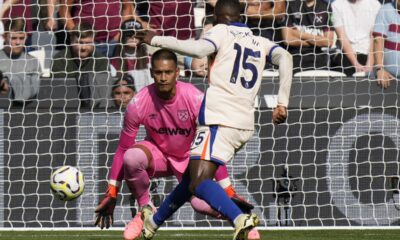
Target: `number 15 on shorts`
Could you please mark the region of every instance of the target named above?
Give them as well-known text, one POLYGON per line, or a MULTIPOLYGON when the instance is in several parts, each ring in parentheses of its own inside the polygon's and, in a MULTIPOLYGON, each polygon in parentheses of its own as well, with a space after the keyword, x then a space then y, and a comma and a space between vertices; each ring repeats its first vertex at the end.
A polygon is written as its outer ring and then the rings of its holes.
POLYGON ((199 146, 204 140, 206 135, 206 131, 200 131, 198 132, 197 132, 196 136, 193 141, 191 147, 191 149, 193 149, 199 146))

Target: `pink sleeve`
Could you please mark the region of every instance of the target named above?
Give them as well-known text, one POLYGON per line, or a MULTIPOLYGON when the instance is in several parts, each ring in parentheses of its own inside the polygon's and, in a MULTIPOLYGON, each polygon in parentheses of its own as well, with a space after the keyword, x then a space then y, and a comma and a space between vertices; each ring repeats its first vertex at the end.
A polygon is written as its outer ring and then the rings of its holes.
POLYGON ((139 129, 140 123, 140 119, 136 108, 136 104, 133 102, 128 105, 124 118, 123 130, 121 132, 119 142, 113 161, 109 178, 109 183, 118 187, 124 176, 123 163, 123 157, 126 151, 135 144, 135 139, 139 129))

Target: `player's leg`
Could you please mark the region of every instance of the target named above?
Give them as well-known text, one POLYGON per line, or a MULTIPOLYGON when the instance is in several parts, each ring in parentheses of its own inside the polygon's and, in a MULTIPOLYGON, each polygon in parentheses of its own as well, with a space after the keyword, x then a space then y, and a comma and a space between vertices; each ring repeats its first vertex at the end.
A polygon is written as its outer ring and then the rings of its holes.
MULTIPOLYGON (((151 239, 154 235, 157 228, 191 197, 191 193, 189 189, 189 184, 191 184, 191 190, 208 202, 214 209, 218 209, 223 208, 222 213, 231 219, 234 224, 238 226, 235 235, 240 235, 243 231, 241 230, 247 230, 253 227, 257 224, 257 220, 254 216, 246 215, 241 215, 241 211, 229 198, 221 187, 211 179, 213 179, 218 166, 216 163, 209 161, 190 161, 187 173, 189 171, 192 179, 197 181, 193 184, 190 183, 190 178, 186 175, 173 191, 161 205, 157 213, 153 215, 149 214, 145 216, 143 235, 143 239, 151 239), (209 194, 207 188, 213 189, 213 194, 209 194), (241 216, 238 222, 234 220, 239 216, 241 216), (218 197, 213 198, 216 192, 218 197), (193 165, 193 171, 191 167, 189 167, 193 165)), ((216 128, 209 129, 209 127, 203 127, 198 130, 197 136, 201 136, 201 141, 195 141, 195 147, 200 153, 204 153, 210 156, 212 151, 212 146, 215 139, 216 128)), ((235 149, 230 149, 229 153, 232 157, 235 149)), ((223 162, 215 158, 213 158, 216 162, 223 163, 223 162)), ((212 159, 209 157, 205 158, 196 158, 199 159, 212 159)), ((200 156, 203 154, 198 154, 195 156, 200 156)))
MULTIPOLYGON (((213 217, 218 219, 222 219, 223 217, 219 212, 215 210, 207 203, 205 201, 194 196, 193 195, 190 199, 190 203, 192 207, 196 212, 213 217)), ((179 182, 181 182, 182 181, 183 173, 180 172, 180 167, 179 167, 181 160, 177 161, 171 159, 170 163, 172 167, 173 173, 175 175, 179 182)), ((227 177, 227 173, 226 171, 226 175, 227 177)))
POLYGON ((149 211, 145 208, 142 212, 142 218, 144 222, 142 233, 142 238, 147 240, 153 238, 157 230, 164 222, 166 220, 174 214, 185 202, 189 201, 192 196, 191 192, 189 190, 190 176, 186 171, 182 179, 179 183, 174 189, 167 197, 162 203, 157 212, 154 214, 149 211))
MULTIPOLYGON (((169 176, 173 174, 168 167, 166 159, 158 148, 150 142, 146 141, 143 141, 136 144, 124 154, 124 160, 125 180, 133 197, 137 199, 138 205, 140 210, 147 206, 150 210, 155 209, 150 199, 150 194, 149 189, 150 183, 150 179, 154 177, 169 176)), ((129 240, 134 239, 140 235, 143 224, 141 213, 141 211, 139 211, 127 225, 124 232, 124 238, 129 240)))
MULTIPOLYGON (((215 175, 215 179, 218 183, 232 200, 244 213, 251 213, 252 209, 255 207, 244 198, 238 194, 236 192, 229 178, 227 170, 226 165, 220 165, 217 170, 215 175)), ((258 240, 260 239, 260 235, 257 229, 255 228, 248 233, 248 240, 258 240)), ((199 198, 193 197, 193 199, 199 199, 199 201, 205 202, 199 198)), ((206 202, 205 205, 209 206, 206 202)))
POLYGON ((243 197, 238 194, 235 190, 230 180, 227 169, 226 165, 220 165, 217 170, 215 174, 215 180, 224 190, 227 194, 243 212, 247 213, 251 212, 252 209, 254 209, 254 206, 250 203, 243 197))
POLYGON ((198 137, 200 132, 204 141, 195 141, 197 145, 192 146, 191 159, 188 169, 191 175, 190 191, 200 198, 204 200, 208 203, 215 209, 217 209, 233 223, 236 229, 234 237, 241 239, 247 238, 247 233, 258 224, 258 219, 256 215, 245 214, 237 207, 220 186, 209 178, 215 174, 216 166, 225 164, 228 160, 232 159, 235 152, 249 140, 252 135, 252 131, 246 131, 230 128, 218 126, 206 126, 198 128, 198 137))
POLYGON ((125 181, 126 181, 131 193, 135 199, 137 199, 139 207, 146 205, 150 200, 150 196, 148 191, 150 184, 150 178, 147 169, 149 168, 150 162, 152 158, 150 151, 144 145, 137 144, 127 151, 124 155, 124 159, 125 181))

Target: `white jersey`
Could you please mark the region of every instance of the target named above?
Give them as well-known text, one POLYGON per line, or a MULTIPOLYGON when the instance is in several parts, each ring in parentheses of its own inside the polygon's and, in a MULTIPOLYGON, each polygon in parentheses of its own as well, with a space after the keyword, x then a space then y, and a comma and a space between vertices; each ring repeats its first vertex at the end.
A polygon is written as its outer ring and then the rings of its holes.
POLYGON ((215 58, 211 61, 209 73, 209 87, 206 92, 200 112, 198 122, 202 125, 221 125, 241 129, 254 130, 254 103, 261 84, 262 74, 265 64, 266 58, 277 45, 267 39, 262 37, 254 36, 251 31, 246 25, 239 23, 235 23, 230 25, 220 24, 216 25, 205 34, 203 38, 214 45, 216 53, 215 58))

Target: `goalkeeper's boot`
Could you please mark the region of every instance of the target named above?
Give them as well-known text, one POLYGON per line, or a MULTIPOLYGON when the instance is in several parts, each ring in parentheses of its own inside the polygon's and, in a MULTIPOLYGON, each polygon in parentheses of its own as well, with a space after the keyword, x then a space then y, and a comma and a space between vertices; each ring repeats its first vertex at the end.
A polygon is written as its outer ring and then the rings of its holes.
POLYGON ((232 185, 231 185, 224 189, 224 190, 231 199, 242 211, 242 212, 247 213, 249 214, 254 207, 251 203, 250 203, 243 197, 237 194, 232 185))
POLYGON ((134 240, 138 237, 140 236, 143 226, 143 222, 142 217, 141 219, 142 213, 140 212, 138 212, 135 216, 128 224, 125 228, 124 233, 124 239, 127 240, 134 240))
POLYGON ((233 240, 248 240, 248 233, 255 227, 259 224, 259 220, 256 214, 240 214, 236 220, 235 223, 235 231, 234 235, 233 240))
POLYGON ((248 240, 260 240, 261 238, 260 239, 260 234, 256 228, 254 228, 250 230, 248 234, 248 240))
POLYGON ((154 236, 158 228, 158 225, 157 227, 153 226, 155 225, 152 220, 153 216, 153 210, 151 206, 150 205, 146 205, 142 210, 141 213, 143 224, 143 226, 141 235, 141 239, 148 240, 152 239, 154 236))
MULTIPOLYGON (((142 213, 140 210, 128 224, 125 228, 124 233, 124 239, 127 240, 134 240, 140 236, 142 231, 143 226, 142 213)), ((156 208, 153 206, 149 204, 143 207, 144 208, 149 208, 153 211, 151 212, 154 213, 156 212, 156 208)))

